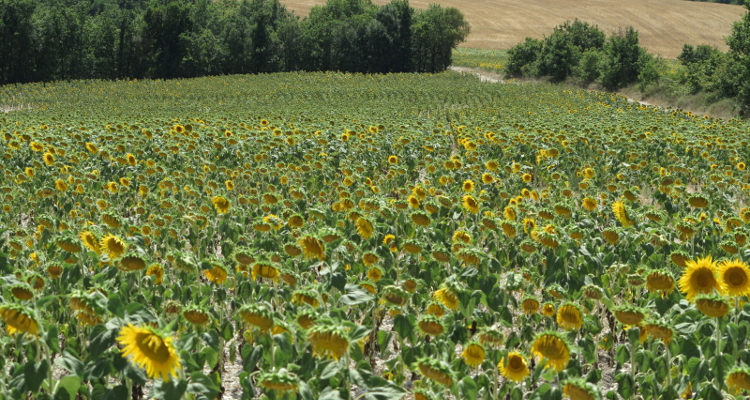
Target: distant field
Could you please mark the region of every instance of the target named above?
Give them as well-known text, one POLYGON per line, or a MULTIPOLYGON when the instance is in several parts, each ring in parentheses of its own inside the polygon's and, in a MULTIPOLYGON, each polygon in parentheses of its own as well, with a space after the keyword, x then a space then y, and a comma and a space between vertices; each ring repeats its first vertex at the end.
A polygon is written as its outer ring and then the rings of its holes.
MULTIPOLYGON (((417 8, 426 8, 429 3, 438 3, 447 7, 456 7, 462 11, 471 25, 472 32, 462 47, 486 49, 508 49, 526 37, 540 38, 549 34, 554 26, 576 18, 598 25, 605 33, 610 34, 630 25, 639 31, 641 43, 651 52, 669 58, 674 58, 679 54, 684 43, 714 45, 725 51, 724 36, 730 35, 732 22, 739 20, 745 12, 744 7, 711 3, 690 2, 681 0, 632 0, 625 2, 606 0, 477 0, 469 1, 449 0, 411 0, 410 4, 417 8)), ((284 5, 304 17, 314 5, 324 4, 326 0, 281 0, 284 5)), ((391 0, 372 0, 377 4, 385 4, 391 0)))

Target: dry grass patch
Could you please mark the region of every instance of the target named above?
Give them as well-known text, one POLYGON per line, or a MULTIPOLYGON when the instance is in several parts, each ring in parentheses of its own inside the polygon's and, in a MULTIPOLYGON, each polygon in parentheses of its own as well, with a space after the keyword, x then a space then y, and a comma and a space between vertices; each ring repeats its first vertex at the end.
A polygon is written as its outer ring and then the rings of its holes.
MULTIPOLYGON (((744 7, 710 3, 705 3, 680 0, 633 0, 626 2, 617 2, 601 0, 474 0, 470 2, 457 0, 442 0, 436 1, 410 0, 411 6, 423 9, 435 2, 447 7, 455 7, 462 11, 473 28, 467 40, 462 46, 485 49, 508 49, 526 37, 541 38, 545 35, 549 35, 554 27, 568 20, 580 19, 596 25, 607 34, 612 34, 630 25, 639 31, 641 43, 651 52, 667 58, 675 58, 680 52, 683 44, 709 44, 727 50, 723 37, 730 35, 732 22, 739 20, 745 12, 744 7)), ((305 16, 314 5, 322 5, 326 0, 281 0, 285 5, 299 15, 305 16)), ((385 4, 391 0, 372 0, 377 4, 385 4)))

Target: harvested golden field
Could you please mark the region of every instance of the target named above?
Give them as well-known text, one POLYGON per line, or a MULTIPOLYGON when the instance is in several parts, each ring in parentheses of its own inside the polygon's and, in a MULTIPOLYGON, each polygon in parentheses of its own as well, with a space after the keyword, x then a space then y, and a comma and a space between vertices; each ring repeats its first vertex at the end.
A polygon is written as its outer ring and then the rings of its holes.
MULTIPOLYGON (((415 8, 426 8, 432 2, 447 7, 456 7, 462 11, 471 25, 472 31, 463 47, 490 49, 508 49, 526 37, 541 38, 551 32, 553 28, 567 20, 579 19, 598 25, 607 35, 631 25, 639 31, 641 43, 651 52, 667 58, 674 58, 679 54, 684 43, 714 45, 725 51, 724 36, 730 35, 732 23, 740 19, 745 11, 743 7, 719 4, 692 2, 681 0, 634 0, 626 2, 618 2, 606 0, 476 0, 469 2, 457 0, 413 0, 409 3, 415 8)), ((314 5, 324 4, 326 0, 281 0, 284 5, 304 17, 314 5)), ((391 0, 372 0, 377 4, 385 4, 391 0)))

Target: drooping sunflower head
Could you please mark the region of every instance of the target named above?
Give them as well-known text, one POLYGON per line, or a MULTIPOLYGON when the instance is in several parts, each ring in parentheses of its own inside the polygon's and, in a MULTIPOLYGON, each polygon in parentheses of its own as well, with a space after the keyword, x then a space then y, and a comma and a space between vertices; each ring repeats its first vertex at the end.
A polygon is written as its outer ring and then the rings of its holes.
POLYGON ((434 358, 425 357, 417 360, 416 367, 422 374, 422 375, 447 387, 451 386, 453 382, 452 371, 451 367, 446 363, 434 358))
POLYGON ((581 378, 571 378, 564 382, 563 393, 572 400, 597 400, 601 399, 600 391, 597 386, 581 378))
POLYGON ((387 286, 382 289, 383 296, 383 300, 387 303, 397 306, 403 306, 409 299, 409 294, 402 288, 398 286, 392 285, 387 286))
POLYGON ((227 280, 228 274, 226 267, 220 263, 216 261, 204 263, 204 269, 201 271, 204 277, 209 281, 219 285, 223 284, 227 280))
POLYGON ((146 276, 153 276, 153 283, 159 285, 163 283, 164 270, 162 265, 159 263, 155 263, 148 267, 146 272, 146 276))
POLYGON ((195 306, 191 306, 182 311, 183 317, 190 323, 196 325, 204 326, 208 324, 211 320, 211 316, 209 312, 201 307, 195 306))
POLYGON ((259 376, 257 380, 262 387, 266 389, 282 392, 290 392, 288 391, 296 392, 299 384, 299 379, 296 374, 293 373, 284 368, 269 372, 262 372, 259 376))
POLYGON ((273 312, 269 304, 265 303, 258 304, 251 304, 240 307, 239 314, 243 321, 253 326, 258 328, 263 332, 268 332, 274 325, 274 317, 273 312))
POLYGON ((727 260, 719 263, 718 268, 718 278, 723 292, 730 296, 746 296, 750 295, 750 266, 740 260, 727 260))
POLYGON ((122 271, 129 272, 137 271, 145 269, 147 265, 146 260, 142 256, 137 253, 129 253, 124 256, 117 261, 116 267, 122 271))
POLYGON ((438 336, 445 332, 445 328, 438 316, 427 314, 419 318, 418 327, 424 334, 434 336, 438 336))
POLYGON ((533 315, 539 312, 540 303, 538 299, 534 297, 530 296, 525 296, 521 302, 521 308, 525 315, 533 315))
POLYGON ((666 270, 658 269, 660 270, 653 270, 648 272, 646 276, 646 287, 649 292, 661 294, 663 296, 672 293, 674 290, 675 281, 670 272, 666 270))
POLYGON ((708 207, 709 201, 707 197, 701 194, 694 194, 688 198, 688 202, 692 207, 697 208, 704 208, 708 207))
POLYGON ((576 303, 568 302, 558 308, 556 321, 560 327, 566 330, 577 330, 581 328, 583 324, 583 315, 580 308, 576 303))
POLYGON ((299 238, 298 240, 298 244, 303 250, 305 259, 309 259, 316 258, 322 261, 326 259, 325 250, 325 245, 320 239, 315 236, 311 235, 307 235, 299 238))
POLYGON ((600 300, 605 296, 604 291, 601 287, 591 284, 593 285, 585 285, 582 289, 582 294, 583 298, 587 299, 596 300, 600 300))
POLYGON ((467 365, 471 368, 476 368, 481 365, 484 361, 486 354, 484 347, 480 343, 472 342, 465 346, 462 353, 462 357, 467 365))
POLYGON ((318 293, 311 289, 300 289, 293 292, 292 297, 292 302, 299 304, 307 304, 313 307, 317 307, 320 303, 318 299, 318 293))
POLYGON ((556 310, 555 305, 551 302, 547 302, 542 306, 542 310, 541 313, 546 317, 550 318, 556 315, 556 310))
POLYGON ((79 233, 79 237, 84 246, 91 251, 95 252, 96 254, 100 254, 101 250, 100 243, 95 234, 89 231, 83 231, 79 233))
POLYGON ((315 325, 308 329, 307 338, 313 348, 313 355, 326 358, 332 358, 337 361, 347 352, 350 342, 347 333, 347 329, 331 320, 318 320, 315 325))
MULTIPOLYGON (((674 331, 671 326, 664 322, 660 321, 651 321, 645 325, 645 332, 653 338, 660 339, 667 345, 672 342, 672 338, 674 335, 674 331)), ((642 328, 640 332, 644 331, 642 328)))
POLYGON ((612 204, 612 209, 615 216, 617 220, 621 223, 624 228, 628 228, 634 224, 634 221, 624 202, 618 201, 613 203, 612 204))
POLYGON ((629 326, 638 326, 647 316, 646 310, 638 307, 632 306, 621 306, 614 308, 614 314, 617 320, 624 325, 629 326))
POLYGON ((10 286, 10 291, 15 299, 23 301, 30 300, 34 298, 34 294, 30 285, 26 283, 20 282, 22 283, 17 283, 10 286))
POLYGON ((497 327, 493 326, 484 326, 479 329, 476 336, 479 341, 482 345, 494 348, 498 348, 502 346, 505 340, 505 336, 497 327))
POLYGON ((452 310, 456 310, 459 304, 458 291, 454 284, 452 285, 444 283, 439 289, 434 292, 432 296, 435 300, 439 302, 444 306, 452 310))
POLYGON ((8 334, 13 335, 20 333, 27 333, 34 336, 39 336, 39 324, 36 319, 34 312, 30 309, 19 304, 3 304, 0 308, 0 317, 5 323, 8 334))
POLYGON ((420 211, 415 211, 417 212, 413 212, 410 216, 411 220, 416 224, 420 226, 429 226, 431 221, 429 215, 425 213, 420 211))
POLYGON ((68 234, 63 234, 62 236, 56 239, 56 244, 61 248, 66 251, 70 253, 77 253, 81 251, 82 247, 80 242, 78 238, 72 235, 68 234))
POLYGON ((721 290, 721 287, 715 275, 716 271, 716 262, 713 261, 711 255, 704 258, 686 262, 686 268, 679 280, 679 290, 684 293, 689 301, 699 294, 709 294, 716 290, 721 290))
POLYGON ((712 318, 720 318, 728 314, 730 309, 729 302, 722 296, 716 294, 704 295, 699 295, 694 299, 696 308, 705 315, 712 318))
POLYGON ((530 373, 527 361, 524 356, 519 353, 514 351, 507 354, 507 362, 505 357, 502 358, 498 365, 499 372, 507 379, 517 382, 523 381, 530 373))
POLYGON ((732 393, 736 393, 740 390, 750 391, 750 368, 746 367, 735 367, 728 372, 726 380, 727 385, 732 393))
POLYGON ((689 257, 686 252, 681 250, 673 251, 670 255, 670 260, 676 265, 682 268, 686 268, 687 264, 686 264, 688 260, 689 262, 689 257))
POLYGON ((101 215, 101 221, 108 225, 111 228, 118 228, 122 226, 122 222, 119 216, 111 212, 106 212, 101 215))
POLYGON ((248 248, 243 247, 239 247, 235 249, 231 257, 237 262, 244 265, 248 265, 252 264, 256 261, 254 256, 254 252, 248 248))
POLYGON ((122 355, 140 368, 145 368, 148 377, 154 379, 160 378, 165 381, 169 381, 170 377, 177 378, 181 365, 180 358, 172 342, 173 338, 155 330, 150 327, 139 327, 129 324, 121 328, 117 340, 123 347, 121 351, 122 355))
POLYGON ((547 360, 547 367, 553 368, 558 372, 564 370, 570 359, 571 347, 563 336, 554 332, 546 332, 537 335, 532 345, 531 351, 537 358, 547 360))

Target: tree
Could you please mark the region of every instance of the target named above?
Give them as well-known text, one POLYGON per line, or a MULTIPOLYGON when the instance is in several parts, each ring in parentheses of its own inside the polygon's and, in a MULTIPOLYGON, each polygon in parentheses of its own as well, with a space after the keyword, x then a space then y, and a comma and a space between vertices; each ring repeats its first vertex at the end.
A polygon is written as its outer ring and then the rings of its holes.
POLYGON ((616 90, 629 84, 637 82, 639 76, 646 52, 639 44, 638 37, 638 32, 629 26, 622 35, 614 35, 610 36, 604 47, 605 59, 602 61, 601 78, 602 85, 609 90, 616 90))
POLYGON ((538 58, 544 43, 540 40, 534 39, 527 37, 524 42, 522 42, 511 48, 508 52, 508 61, 506 67, 506 71, 509 76, 514 76, 533 75, 531 68, 535 63, 538 58))
POLYGON ((427 9, 416 14, 412 27, 413 49, 414 64, 417 71, 424 72, 436 72, 444 70, 451 64, 452 50, 456 48, 458 44, 464 41, 470 30, 470 26, 460 11, 454 8, 444 8, 436 4, 431 4, 427 9))
MULTIPOLYGON (((729 56, 736 70, 737 90, 737 99, 740 105, 740 113, 744 116, 750 116, 750 11, 745 13, 742 19, 734 23, 732 29, 732 34, 726 40, 729 47, 729 56)), ((746 9, 750 10, 750 3, 745 2, 746 9)))

